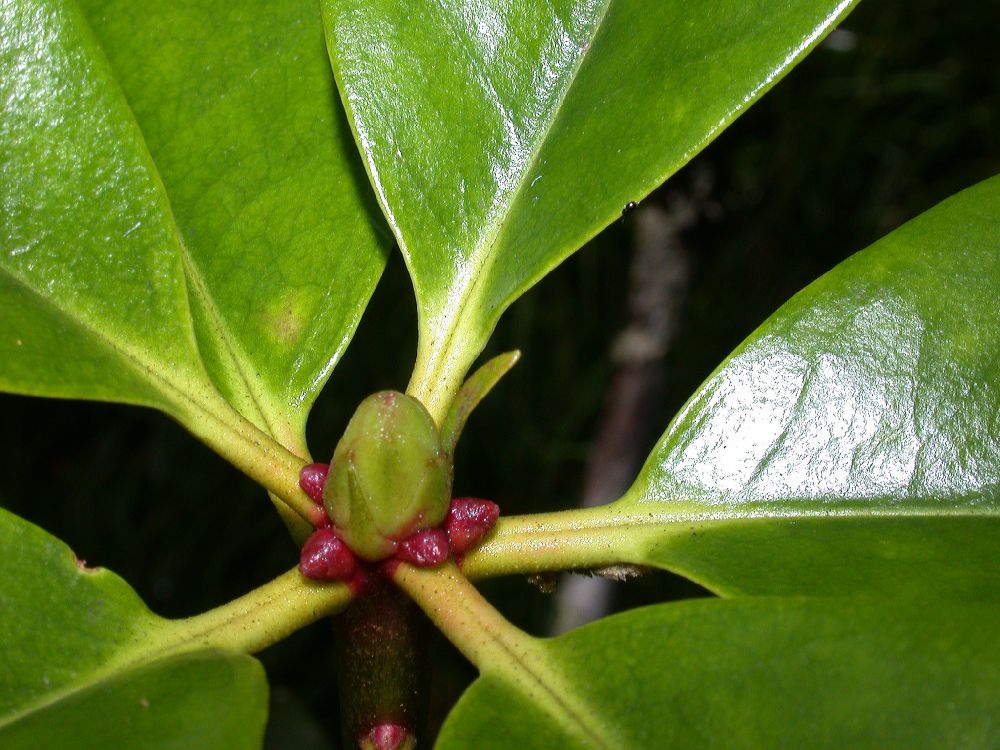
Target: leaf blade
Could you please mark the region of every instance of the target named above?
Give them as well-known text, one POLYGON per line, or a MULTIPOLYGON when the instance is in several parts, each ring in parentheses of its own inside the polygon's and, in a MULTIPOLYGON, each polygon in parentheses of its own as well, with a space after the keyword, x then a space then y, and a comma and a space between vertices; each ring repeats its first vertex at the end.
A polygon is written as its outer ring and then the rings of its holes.
MULTIPOLYGON (((74 359, 111 364, 111 380, 124 389, 119 399, 164 408, 174 407, 170 386, 158 381, 151 389, 136 382, 155 370, 161 358, 172 362, 171 378, 189 384, 203 380, 187 309, 183 274, 176 257, 176 243, 168 203, 124 100, 110 82, 110 74, 81 18, 71 10, 39 2, 5 7, 2 64, 5 71, 2 95, 6 104, 3 125, 5 193, 3 285, 27 305, 3 305, 3 388, 30 393, 75 397, 88 395, 90 367, 81 380, 73 370, 74 359), (80 226, 74 216, 84 202, 103 203, 92 224, 80 226), (107 296, 101 278, 114 278, 116 295, 107 296), (33 367, 45 362, 49 379, 37 378, 33 367), (55 333, 48 326, 61 319, 55 333)), ((98 394, 110 394, 110 388, 98 381, 98 394)))
POLYGON ((843 263, 787 302, 721 365, 674 419, 630 490, 620 501, 594 509, 503 520, 492 537, 465 561, 470 575, 510 572, 518 557, 534 546, 532 564, 599 566, 622 562, 658 566, 686 575, 719 594, 884 594, 933 590, 948 597, 995 599, 1000 592, 994 556, 1000 524, 1000 345, 992 334, 1000 325, 995 299, 1000 287, 1000 178, 992 178, 952 197, 843 263))
POLYGON ((198 737, 213 747, 227 747, 227 741, 244 748, 258 745, 266 712, 267 686, 259 662, 241 654, 205 648, 202 641, 177 639, 178 625, 154 615, 123 580, 108 570, 87 568, 61 541, 0 508, 0 641, 3 645, 4 670, 0 671, 0 742, 6 746, 40 747, 69 733, 85 747, 156 746, 160 741, 189 742, 198 737), (187 737, 178 727, 194 733, 187 737), (222 712, 230 716, 220 722, 222 712))
MULTIPOLYGON (((731 355, 676 418, 618 509, 678 509, 732 519, 742 515, 813 517, 834 514, 861 518, 937 516, 939 526, 952 514, 985 522, 966 524, 967 544, 982 552, 985 545, 971 541, 977 527, 985 540, 994 538, 1000 506, 1000 431, 996 416, 1000 398, 1000 347, 988 331, 996 330, 1000 320, 994 301, 1000 285, 1000 179, 995 177, 954 196, 852 258, 793 298, 731 355)), ((956 559, 961 557, 961 538, 952 538, 956 559)), ((855 551, 875 550, 871 537, 855 551)))
POLYGON ((347 344, 385 263, 386 237, 346 132, 323 47, 318 12, 288 1, 269 8, 236 9, 232 33, 195 39, 205 26, 168 22, 225 9, 221 2, 141 12, 129 2, 85 5, 87 19, 74 7, 37 2, 4 7, 4 159, 3 292, 0 382, 8 390, 37 395, 110 399, 153 406, 170 412, 192 427, 191 400, 212 401, 217 386, 242 415, 301 456, 306 454, 302 429, 309 406, 347 344), (158 55, 162 46, 188 50, 174 57, 158 55), (271 55, 254 52, 254 39, 271 55))
MULTIPOLYGON (((1000 668, 1000 642, 989 624, 996 607, 930 608, 926 602, 857 601, 846 599, 756 599, 748 600, 699 600, 651 607, 608 618, 544 643, 545 659, 537 663, 542 671, 548 666, 553 684, 573 687, 566 699, 591 708, 591 719, 603 725, 606 748, 711 746, 754 747, 798 746, 805 747, 987 747, 996 742, 996 729, 989 720, 998 700, 992 685, 1000 668), (982 658, 982 673, 967 667, 982 658)), ((585 747, 563 724, 565 718, 541 711, 510 684, 487 672, 472 685, 446 721, 436 746, 441 750, 485 743, 498 748, 585 747)))
POLYGON ((323 48, 321 22, 315 8, 291 1, 241 7, 212 0, 151 10, 128 0, 83 3, 84 9, 129 100, 168 191, 179 228, 198 338, 215 383, 246 418, 305 456, 303 428, 309 407, 346 347, 384 266, 388 242, 348 134, 323 48))
POLYGON ((621 212, 626 202, 639 199, 688 159, 791 65, 850 7, 850 2, 806 2, 783 5, 720 3, 712 11, 686 15, 681 3, 660 3, 651 8, 614 0, 519 4, 516 11, 503 4, 426 4, 417 12, 385 2, 360 4, 351 0, 326 0, 324 10, 330 52, 340 89, 371 179, 411 270, 420 314, 420 342, 412 389, 440 420, 463 374, 510 302, 621 212), (684 44, 663 44, 664 33, 684 38, 684 44))
POLYGON ((253 657, 223 652, 201 651, 171 657, 126 673, 118 674, 66 696, 8 724, 0 725, 0 739, 7 748, 65 747, 92 748, 122 747, 143 748, 186 748, 194 743, 203 748, 259 748, 262 741, 267 710, 266 683, 261 665, 253 657))

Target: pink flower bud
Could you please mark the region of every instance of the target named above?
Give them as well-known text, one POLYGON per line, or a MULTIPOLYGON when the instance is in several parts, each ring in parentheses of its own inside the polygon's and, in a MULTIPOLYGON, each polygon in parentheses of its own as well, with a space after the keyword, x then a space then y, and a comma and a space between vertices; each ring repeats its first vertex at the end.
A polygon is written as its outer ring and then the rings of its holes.
POLYGON ((359 746, 364 750, 412 750, 416 745, 415 739, 407 729, 398 724, 387 722, 376 725, 361 741, 359 746))
POLYGON ((482 499, 465 497, 453 499, 446 519, 446 527, 452 551, 457 555, 461 555, 478 544, 495 524, 500 514, 499 506, 491 501, 482 499))
POLYGON ((448 536, 444 530, 439 528, 426 528, 418 531, 399 544, 396 557, 400 560, 407 562, 419 567, 431 567, 439 565, 447 559, 449 554, 448 536))
POLYGON ((315 580, 332 581, 347 581, 355 572, 357 563, 355 557, 348 547, 335 533, 332 528, 321 528, 314 532, 303 545, 300 556, 299 568, 304 577, 315 580))
POLYGON ((299 481, 299 486, 313 501, 319 505, 323 505, 323 490, 329 470, 329 465, 321 463, 313 463, 304 466, 300 472, 299 481))

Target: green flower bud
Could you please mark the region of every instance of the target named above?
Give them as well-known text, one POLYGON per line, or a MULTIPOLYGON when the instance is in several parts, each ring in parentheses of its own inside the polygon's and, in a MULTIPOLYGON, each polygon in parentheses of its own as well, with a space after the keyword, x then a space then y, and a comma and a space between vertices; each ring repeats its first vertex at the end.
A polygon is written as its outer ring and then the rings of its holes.
POLYGON ((398 543, 420 529, 438 526, 446 517, 451 499, 452 467, 434 420, 419 401, 396 391, 383 391, 369 396, 357 408, 335 450, 324 490, 324 506, 345 542, 356 555, 371 562, 394 555, 398 543))

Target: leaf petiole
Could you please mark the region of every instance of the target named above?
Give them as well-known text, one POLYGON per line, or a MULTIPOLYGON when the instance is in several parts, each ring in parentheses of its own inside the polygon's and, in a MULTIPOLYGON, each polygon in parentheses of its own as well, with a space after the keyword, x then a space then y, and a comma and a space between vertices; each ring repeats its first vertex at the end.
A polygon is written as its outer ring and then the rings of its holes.
POLYGON ((342 584, 318 583, 305 578, 296 567, 271 581, 232 601, 201 614, 185 619, 168 621, 164 628, 162 642, 158 644, 158 651, 170 653, 195 647, 214 647, 246 653, 256 653, 282 640, 292 633, 312 623, 342 610, 354 598, 347 586, 342 584))
POLYGON ((546 643, 517 628, 492 606, 451 561, 437 568, 417 568, 403 563, 394 569, 393 581, 409 595, 448 638, 485 676, 505 681, 527 696, 550 715, 558 718, 568 731, 575 735, 588 747, 615 747, 592 717, 598 714, 574 691, 554 660, 550 659, 546 643))

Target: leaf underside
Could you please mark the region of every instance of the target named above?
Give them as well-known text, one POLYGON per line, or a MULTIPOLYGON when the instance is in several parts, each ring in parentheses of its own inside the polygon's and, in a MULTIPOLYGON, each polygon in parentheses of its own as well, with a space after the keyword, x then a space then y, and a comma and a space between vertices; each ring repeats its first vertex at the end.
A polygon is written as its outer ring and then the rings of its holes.
POLYGON ((992 719, 1000 707, 1000 637, 995 627, 997 606, 969 605, 938 607, 932 599, 918 602, 762 598, 729 600, 697 600, 636 610, 609 618, 544 643, 544 657, 531 665, 537 677, 559 692, 562 708, 545 711, 503 680, 487 672, 463 696, 442 729, 436 750, 473 747, 514 748, 590 747, 595 748, 780 747, 839 748, 993 748, 1000 742, 1000 730, 992 719))
POLYGON ((0 509, 0 641, 4 650, 4 667, 0 672, 0 746, 5 748, 74 747, 154 747, 259 748, 267 710, 267 685, 261 665, 250 656, 217 650, 196 650, 194 642, 181 654, 171 638, 170 622, 152 614, 124 581, 105 569, 88 569, 66 546, 42 530, 0 509))

